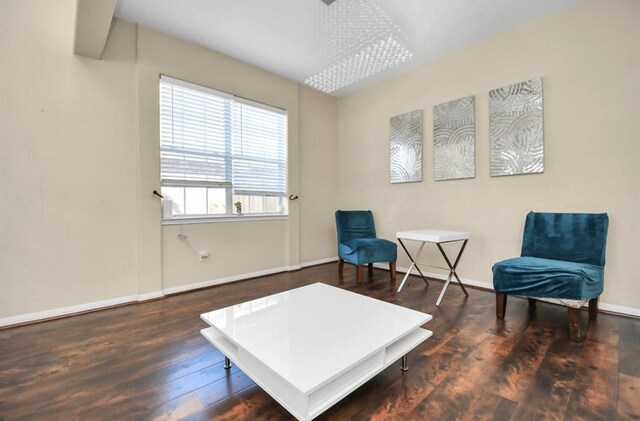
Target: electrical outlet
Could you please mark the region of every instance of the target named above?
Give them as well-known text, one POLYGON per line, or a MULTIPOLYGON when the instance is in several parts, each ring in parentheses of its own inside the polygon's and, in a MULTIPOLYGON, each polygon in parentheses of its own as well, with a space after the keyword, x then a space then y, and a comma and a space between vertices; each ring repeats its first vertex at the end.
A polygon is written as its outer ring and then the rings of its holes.
POLYGON ((200 262, 206 262, 209 256, 209 252, 207 251, 200 251, 199 254, 199 258, 200 262))

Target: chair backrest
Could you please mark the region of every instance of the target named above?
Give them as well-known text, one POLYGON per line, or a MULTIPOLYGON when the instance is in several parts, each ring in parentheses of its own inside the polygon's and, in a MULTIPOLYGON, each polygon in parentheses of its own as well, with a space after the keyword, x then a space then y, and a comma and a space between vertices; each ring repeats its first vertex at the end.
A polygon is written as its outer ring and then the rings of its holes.
POLYGON ((530 212, 527 216, 525 225, 521 255, 525 256, 592 264, 598 266, 604 266, 609 217, 606 213, 595 214, 577 213, 544 213, 530 212))
POLYGON ((339 210, 335 213, 338 243, 340 243, 354 239, 363 238, 376 238, 376 233, 375 226, 372 212, 370 210, 364 211, 345 211, 339 210))

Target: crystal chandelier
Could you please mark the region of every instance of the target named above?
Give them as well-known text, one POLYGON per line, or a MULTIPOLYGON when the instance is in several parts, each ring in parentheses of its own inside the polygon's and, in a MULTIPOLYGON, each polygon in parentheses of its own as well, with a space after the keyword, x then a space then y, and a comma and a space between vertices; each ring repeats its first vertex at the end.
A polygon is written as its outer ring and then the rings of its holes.
POLYGON ((330 93, 405 62, 413 57, 413 53, 406 47, 407 39, 385 10, 381 7, 377 0, 322 0, 327 6, 321 4, 318 16, 315 44, 314 48, 317 72, 305 79, 305 84, 324 92, 330 93))

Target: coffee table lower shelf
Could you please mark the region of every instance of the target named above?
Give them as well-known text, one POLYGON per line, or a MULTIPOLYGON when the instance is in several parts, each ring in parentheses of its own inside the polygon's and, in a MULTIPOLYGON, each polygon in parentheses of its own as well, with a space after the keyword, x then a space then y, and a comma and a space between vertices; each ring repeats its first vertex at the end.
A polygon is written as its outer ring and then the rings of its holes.
POLYGON ((431 331, 421 328, 417 328, 396 341, 383 348, 374 351, 367 357, 330 379, 318 385, 307 391, 302 391, 296 388, 265 364, 229 340, 216 327, 210 327, 200 331, 203 336, 234 363, 248 376, 265 391, 299 420, 306 421, 313 419, 370 379, 401 358, 432 335, 431 331))

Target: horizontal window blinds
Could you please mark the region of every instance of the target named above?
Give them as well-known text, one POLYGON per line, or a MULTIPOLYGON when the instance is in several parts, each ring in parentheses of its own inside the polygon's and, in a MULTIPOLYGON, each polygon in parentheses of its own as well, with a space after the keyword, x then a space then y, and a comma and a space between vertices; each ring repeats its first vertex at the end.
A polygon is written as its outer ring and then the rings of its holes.
POLYGON ((213 94, 193 87, 175 80, 163 77, 160 82, 160 133, 161 155, 161 178, 164 185, 186 185, 221 186, 230 185, 231 181, 226 156, 228 148, 226 144, 231 142, 230 133, 234 99, 213 94))
POLYGON ((267 110, 249 103, 236 101, 234 105, 234 130, 233 153, 233 186, 236 194, 257 195, 284 195, 285 191, 286 170, 285 166, 286 158, 286 115, 267 110))
POLYGON ((285 111, 246 100, 185 82, 162 76, 160 83, 160 119, 161 177, 164 186, 188 186, 233 187, 235 195, 263 195, 284 196, 286 187, 286 158, 287 116, 285 111))

